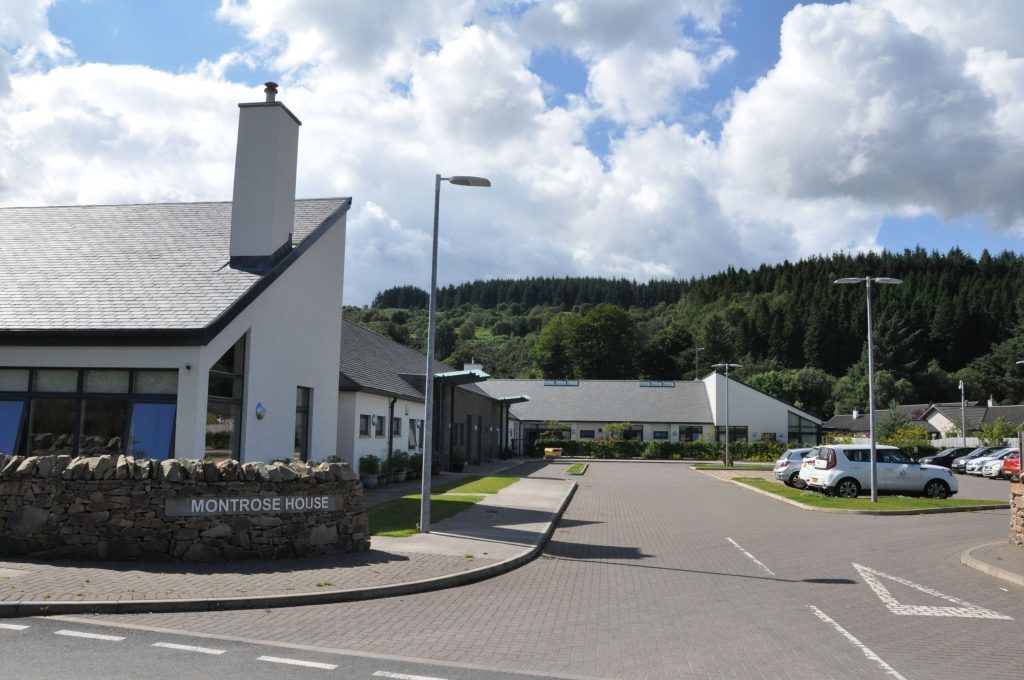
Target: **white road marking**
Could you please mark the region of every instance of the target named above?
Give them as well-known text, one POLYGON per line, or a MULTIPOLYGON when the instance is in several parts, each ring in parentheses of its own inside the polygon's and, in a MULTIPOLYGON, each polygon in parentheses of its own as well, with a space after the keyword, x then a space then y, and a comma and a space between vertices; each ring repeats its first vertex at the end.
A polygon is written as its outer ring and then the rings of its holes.
POLYGON ((768 574, 772 576, 775 576, 774 572, 772 571, 765 565, 731 538, 728 537, 725 539, 738 549, 747 557, 768 574))
POLYGON ((808 605, 819 619, 829 624, 855 646, 861 650, 868 659, 877 663, 887 674, 898 680, 908 680, 882 659, 874 652, 822 611, 818 608, 812 605, 808 605))
POLYGON ((0 629, 10 630, 14 630, 18 631, 27 629, 30 626, 26 625, 12 624, 0 623, 0 629))
POLYGON ((975 605, 932 589, 892 575, 861 565, 852 563, 867 584, 893 614, 907 616, 951 617, 1013 620, 1013 618, 975 605), (899 602, 881 582, 881 577, 960 606, 952 607, 946 606, 906 605, 899 602))
POLYGON ((109 641, 121 641, 125 640, 125 637, 120 636, 97 634, 71 630, 61 630, 53 632, 56 635, 68 636, 109 641))
POLYGON ((445 680, 447 679, 427 676, 414 675, 395 673, 384 671, 375 671, 372 676, 379 677, 389 678, 397 680, 445 680))
POLYGON ((226 650, 217 649, 163 642, 157 642, 151 646, 156 647, 185 651, 214 655, 224 654, 226 650))
POLYGON ((315 668, 326 670, 334 670, 338 665, 301 660, 269 656, 261 656, 256 660, 275 663, 315 668))
POLYGON ((1010 591, 1006 588, 999 587, 1001 588, 999 589, 1005 592, 1009 592, 1010 591))

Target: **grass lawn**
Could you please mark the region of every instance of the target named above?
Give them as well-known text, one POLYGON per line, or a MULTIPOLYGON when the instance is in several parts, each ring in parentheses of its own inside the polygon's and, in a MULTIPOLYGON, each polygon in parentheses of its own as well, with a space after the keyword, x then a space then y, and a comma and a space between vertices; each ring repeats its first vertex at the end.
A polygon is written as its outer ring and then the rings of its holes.
POLYGON ((570 475, 582 475, 586 472, 588 465, 587 463, 578 462, 574 463, 567 468, 565 472, 570 475))
POLYGON ((442 490, 448 493, 455 494, 491 494, 496 493, 518 481, 519 477, 503 476, 480 476, 459 480, 434 488, 435 492, 442 490))
POLYGON ((812 491, 804 491, 785 486, 780 483, 759 478, 734 477, 734 480, 809 506, 826 508, 882 511, 915 510, 971 506, 1006 505, 1005 502, 989 500, 955 499, 936 499, 891 495, 879 496, 877 503, 872 503, 869 496, 863 496, 853 499, 831 497, 812 491))
MULTIPOLYGON (((432 486, 431 503, 431 524, 453 516, 482 500, 484 496, 478 494, 494 494, 519 480, 517 477, 500 476, 476 476, 459 478, 432 486)), ((371 535, 402 537, 417 533, 417 527, 420 517, 420 504, 421 494, 410 494, 398 499, 370 507, 368 513, 371 535)))
POLYGON ((773 464, 766 463, 764 464, 740 464, 728 467, 718 463, 698 463, 691 466, 697 470, 732 470, 739 471, 743 470, 760 471, 772 471, 774 468, 773 464))
MULTIPOLYGON (((420 494, 413 494, 368 508, 368 512, 371 535, 403 537, 418 533, 416 528, 420 518, 420 494)), ((448 496, 440 495, 431 495, 430 513, 432 524, 455 515, 482 500, 484 496, 448 496)))

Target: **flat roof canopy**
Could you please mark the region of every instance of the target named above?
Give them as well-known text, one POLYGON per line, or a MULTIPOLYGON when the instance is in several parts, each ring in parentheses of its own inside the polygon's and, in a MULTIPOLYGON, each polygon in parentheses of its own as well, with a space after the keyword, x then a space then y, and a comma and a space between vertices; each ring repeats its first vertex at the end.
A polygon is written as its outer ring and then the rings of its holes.
POLYGON ((495 399, 501 403, 508 404, 512 404, 526 402, 530 401, 530 397, 526 395, 518 395, 520 396, 499 397, 495 399))
POLYGON ((486 381, 491 376, 481 370, 473 370, 453 371, 435 374, 435 378, 439 379, 454 385, 460 385, 486 381))

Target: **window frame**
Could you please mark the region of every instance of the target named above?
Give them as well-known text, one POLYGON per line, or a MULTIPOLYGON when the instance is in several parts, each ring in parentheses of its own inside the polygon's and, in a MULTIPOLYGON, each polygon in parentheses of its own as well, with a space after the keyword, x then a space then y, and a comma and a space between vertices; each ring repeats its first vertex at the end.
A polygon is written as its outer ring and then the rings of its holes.
POLYGON ((125 404, 126 414, 121 432, 122 448, 119 455, 128 455, 129 437, 136 404, 171 404, 175 406, 175 413, 169 457, 174 458, 178 393, 181 378, 180 369, 159 367, 82 366, 68 367, 38 366, 15 366, 3 365, 0 369, 28 371, 27 391, 0 391, 0 401, 23 403, 15 437, 14 455, 30 455, 29 429, 32 423, 32 406, 34 400, 59 399, 73 400, 73 441, 70 456, 80 456, 84 422, 84 401, 120 401, 125 404), (128 373, 128 392, 85 392, 85 374, 89 371, 124 371, 128 373), (175 374, 175 392, 159 394, 136 391, 136 373, 152 371, 164 371, 175 374), (52 370, 76 371, 76 386, 74 391, 45 391, 36 389, 37 372, 52 370))

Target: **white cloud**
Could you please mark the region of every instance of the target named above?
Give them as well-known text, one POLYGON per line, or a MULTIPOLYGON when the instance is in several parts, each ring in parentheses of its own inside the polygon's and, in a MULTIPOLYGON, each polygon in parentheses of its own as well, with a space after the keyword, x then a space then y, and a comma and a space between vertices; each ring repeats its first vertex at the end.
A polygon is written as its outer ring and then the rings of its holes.
POLYGON ((480 174, 494 181, 490 190, 442 186, 439 278, 442 283, 494 276, 589 274, 634 277, 695 275, 826 252, 875 248, 879 225, 887 214, 983 215, 1001 227, 1022 222, 1024 63, 1006 37, 1016 31, 996 24, 1005 3, 977 3, 957 21, 946 19, 938 0, 866 0, 846 5, 796 7, 784 21, 781 59, 758 83, 715 108, 724 123, 721 142, 695 129, 684 95, 704 87, 743 46, 726 45, 717 31, 732 4, 710 0, 551 0, 522 5, 512 2, 330 2, 326 0, 224 0, 219 14, 252 42, 176 75, 144 67, 69 62, 70 46, 51 33, 45 19, 46 1, 0 17, 0 46, 9 50, 10 90, 5 98, 0 65, 0 205, 230 199, 238 102, 262 99, 261 90, 226 80, 230 65, 241 63, 267 70, 267 78, 281 81, 281 98, 300 118, 299 196, 351 195, 346 271, 346 302, 363 303, 392 284, 428 285, 434 174, 480 174), (557 107, 544 102, 542 79, 528 69, 533 51, 552 48, 572 51, 588 69, 588 88, 557 107), (603 117, 623 124, 602 160, 586 147, 586 128, 603 117))
MULTIPOLYGON (((849 198, 876 209, 894 211, 912 208, 935 211, 947 218, 984 214, 1002 226, 1010 226, 1024 219, 1024 195, 1019 191, 1024 175, 1020 160, 1024 145, 1024 130, 1009 131, 998 124, 1003 106, 1019 111, 1010 102, 1003 103, 983 86, 986 76, 970 72, 968 53, 931 33, 916 33, 884 9, 854 5, 812 6, 794 8, 783 23, 781 59, 772 71, 747 92, 737 92, 721 138, 724 157, 737 181, 791 199, 849 198)), ((1003 93, 1008 100, 1016 96, 1009 88, 1003 93)), ((1005 84, 996 74, 990 78, 1005 84)))

